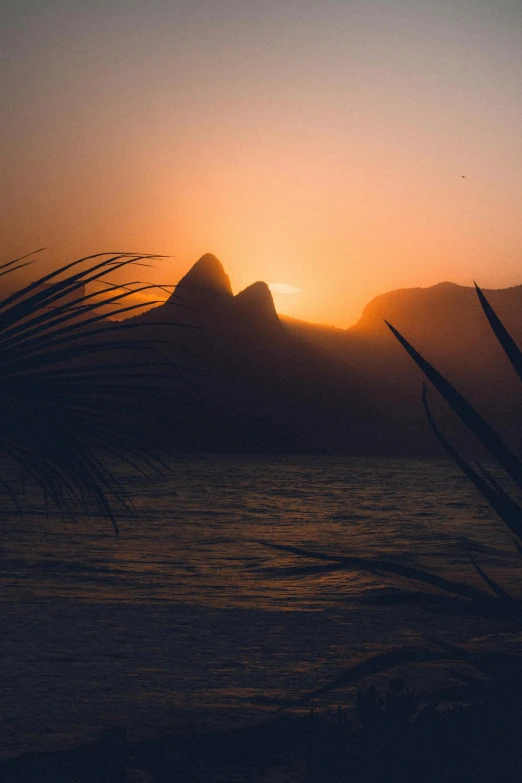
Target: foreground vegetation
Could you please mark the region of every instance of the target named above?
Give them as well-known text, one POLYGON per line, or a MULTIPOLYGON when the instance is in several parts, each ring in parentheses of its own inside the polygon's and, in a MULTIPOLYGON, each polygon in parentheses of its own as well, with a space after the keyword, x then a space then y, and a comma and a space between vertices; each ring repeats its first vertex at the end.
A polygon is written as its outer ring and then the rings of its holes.
POLYGON ((521 691, 512 691, 508 697, 486 682, 476 683, 468 692, 468 704, 443 705, 438 697, 416 694, 400 680, 391 680, 387 692, 380 695, 373 687, 358 690, 354 715, 340 709, 331 715, 310 713, 304 717, 281 715, 270 721, 231 731, 204 732, 191 725, 153 740, 131 743, 126 742, 124 732, 117 729, 102 734, 96 742, 62 752, 28 754, 0 763, 0 779, 5 783, 131 783, 136 781, 160 783, 254 783, 286 781, 297 783, 455 783, 512 783, 519 780, 522 762, 520 706, 521 691))
MULTIPOLYGON (((65 265, 15 290, 0 301, 0 432, 0 455, 19 467, 20 482, 11 485, 0 471, 0 487, 22 514, 24 481, 32 481, 43 491, 42 503, 50 502, 62 516, 73 518, 77 509, 109 519, 117 532, 115 509, 129 500, 112 467, 119 462, 149 475, 161 470, 171 442, 171 426, 164 407, 149 404, 166 394, 164 386, 160 393, 157 381, 172 374, 173 368, 155 356, 156 343, 141 332, 136 340, 124 339, 135 326, 112 319, 132 314, 144 306, 134 298, 153 286, 129 280, 123 285, 114 282, 114 275, 146 266, 154 257, 122 253, 93 255, 65 265)), ((32 255, 0 265, 0 277, 15 276, 35 261, 32 255)))

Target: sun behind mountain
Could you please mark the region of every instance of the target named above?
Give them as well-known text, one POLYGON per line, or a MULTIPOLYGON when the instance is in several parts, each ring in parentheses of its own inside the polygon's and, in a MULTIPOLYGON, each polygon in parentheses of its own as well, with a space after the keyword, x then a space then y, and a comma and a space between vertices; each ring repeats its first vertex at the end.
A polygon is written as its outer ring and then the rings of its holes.
POLYGON ((298 293, 303 290, 285 283, 269 283, 268 286, 270 290, 273 294, 291 294, 298 293))

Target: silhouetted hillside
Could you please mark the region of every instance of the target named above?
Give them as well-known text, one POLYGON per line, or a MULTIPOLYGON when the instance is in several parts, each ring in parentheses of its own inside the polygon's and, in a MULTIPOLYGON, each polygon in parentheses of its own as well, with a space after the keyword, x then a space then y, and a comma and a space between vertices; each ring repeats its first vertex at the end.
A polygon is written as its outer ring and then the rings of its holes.
POLYGON ((211 292, 218 295, 233 296, 232 288, 228 277, 221 263, 213 254, 207 253, 200 258, 183 278, 179 281, 174 295, 189 297, 194 293, 211 292))
POLYGON ((356 391, 326 354, 304 342, 284 329, 276 313, 271 293, 264 282, 256 282, 234 297, 224 270, 215 256, 204 255, 179 283, 170 299, 163 305, 129 321, 134 325, 143 325, 148 338, 162 341, 161 354, 163 360, 176 362, 183 367, 169 385, 175 384, 180 396, 178 425, 181 448, 233 451, 352 451, 360 437, 351 408, 360 407, 356 391), (177 323, 181 326, 153 325, 158 322, 177 323))
POLYGON ((328 325, 311 323, 280 314, 279 318, 284 327, 289 333, 293 334, 309 344, 320 348, 321 350, 332 351, 342 350, 345 344, 347 331, 337 327, 328 325))
MULTIPOLYGON (((447 375, 455 385, 499 422, 503 420, 508 427, 517 426, 520 394, 513 370, 504 354, 500 349, 478 302, 475 289, 446 282, 424 289, 402 289, 377 297, 368 304, 357 324, 347 331, 347 339, 356 343, 362 339, 373 346, 374 351, 383 350, 391 356, 395 349, 395 340, 384 323, 385 319, 401 331, 430 362, 447 375)), ((486 296, 515 338, 522 343, 522 285, 504 290, 484 290, 486 296)))
MULTIPOLYGON (((131 320, 147 329, 147 335, 162 341, 161 359, 179 364, 175 379, 168 382, 177 392, 179 448, 218 450, 340 452, 350 454, 438 454, 438 447, 427 425, 420 402, 422 376, 388 329, 383 319, 390 321, 500 428, 517 437, 521 417, 519 390, 504 355, 499 350, 472 289, 445 282, 427 289, 401 289, 375 298, 365 309, 359 322, 347 331, 278 316, 267 284, 256 282, 234 297, 228 276, 216 257, 209 254, 202 257, 180 282, 167 303, 131 320), (182 326, 152 325, 157 322, 182 326)), ((485 292, 514 335, 522 339, 522 285, 511 289, 485 292)), ((468 439, 434 397, 434 409, 449 435, 466 445, 468 439)))

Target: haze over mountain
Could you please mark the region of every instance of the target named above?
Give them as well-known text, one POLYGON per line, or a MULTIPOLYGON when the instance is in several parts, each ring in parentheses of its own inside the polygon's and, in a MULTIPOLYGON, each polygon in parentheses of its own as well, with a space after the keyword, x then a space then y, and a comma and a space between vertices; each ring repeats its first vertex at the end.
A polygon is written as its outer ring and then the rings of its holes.
POLYGON ((240 322, 244 319, 252 323, 252 327, 264 330, 282 328, 275 309, 273 299, 267 284, 260 281, 253 283, 234 297, 229 278, 220 262, 214 255, 207 253, 199 259, 189 271, 179 282, 166 304, 170 307, 180 306, 176 316, 183 322, 194 324, 200 327, 205 323, 218 329, 238 327, 240 329, 246 325, 240 322))
MULTIPOLYGON (((512 371, 488 325, 473 288, 446 282, 427 288, 401 289, 376 297, 366 307, 358 323, 345 330, 277 316, 269 287, 259 280, 234 296, 228 276, 216 256, 205 254, 179 282, 168 302, 132 320, 165 342, 162 349, 165 360, 183 357, 178 379, 180 400, 179 447, 199 450, 298 451, 356 454, 420 455, 438 453, 438 446, 427 424, 419 399, 423 376, 385 325, 385 318, 395 326, 483 412, 505 432, 515 437, 521 418, 519 391, 512 371), (151 326, 157 321, 181 326, 151 326)), ((522 285, 507 289, 484 292, 516 339, 522 340, 522 285)), ((433 393, 433 407, 449 434, 466 444, 469 440, 433 393)))

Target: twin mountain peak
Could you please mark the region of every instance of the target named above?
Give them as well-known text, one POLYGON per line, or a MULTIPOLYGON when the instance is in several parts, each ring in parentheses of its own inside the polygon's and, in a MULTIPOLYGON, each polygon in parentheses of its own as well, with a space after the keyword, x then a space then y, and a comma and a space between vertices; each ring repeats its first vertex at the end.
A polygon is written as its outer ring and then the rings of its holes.
MULTIPOLYGON (((271 292, 267 284, 261 281, 255 282, 234 296, 229 278, 219 260, 212 253, 207 253, 199 259, 179 282, 168 302, 175 305, 180 305, 190 309, 195 320, 201 320, 213 314, 235 313, 239 316, 254 318, 258 323, 275 328, 282 328, 275 308, 271 292)), ((186 320, 191 318, 186 314, 186 320)))
MULTIPOLYGON (((281 329, 282 325, 289 331, 310 335, 311 330, 324 337, 327 332, 331 338, 360 334, 390 337, 384 323, 385 319, 414 336, 432 332, 442 338, 454 333, 454 327, 458 326, 457 331, 474 332, 478 328, 482 334, 487 330, 474 288, 445 282, 425 288, 408 288, 396 290, 374 297, 364 309, 361 317, 355 325, 346 330, 309 323, 277 314, 269 287, 265 282, 254 282, 234 297, 229 277, 215 254, 207 253, 199 259, 179 282, 168 302, 182 307, 176 309, 176 318, 185 321, 207 321, 226 316, 250 319, 263 328, 281 329)), ((505 289, 485 291, 492 304, 505 313, 517 332, 522 331, 522 285, 505 289)))

